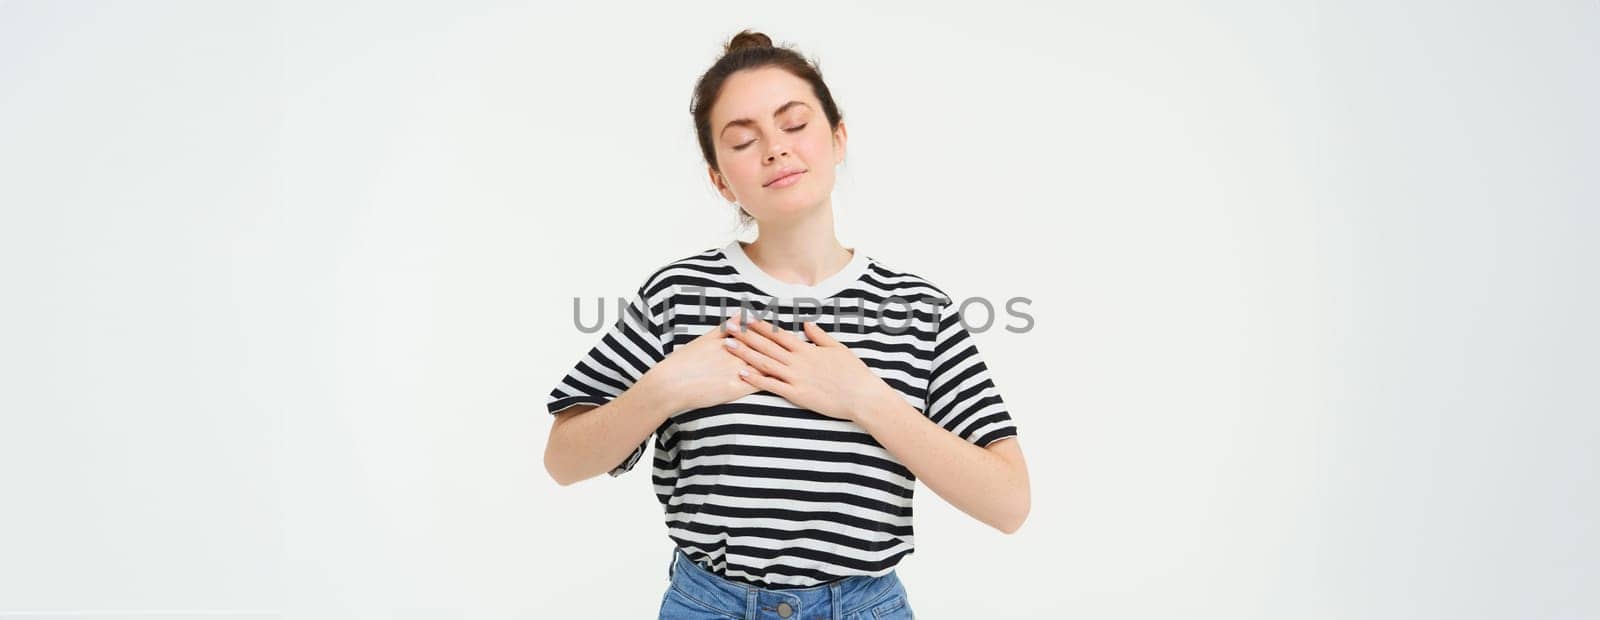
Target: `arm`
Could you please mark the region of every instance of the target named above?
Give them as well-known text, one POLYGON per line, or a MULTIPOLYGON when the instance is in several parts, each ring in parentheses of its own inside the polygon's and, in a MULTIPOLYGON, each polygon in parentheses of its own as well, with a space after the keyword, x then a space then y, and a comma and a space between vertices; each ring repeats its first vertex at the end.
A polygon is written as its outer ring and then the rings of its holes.
POLYGON ((556 415, 544 453, 544 463, 548 473, 559 485, 566 486, 609 471, 626 458, 679 408, 668 390, 660 389, 649 371, 640 380, 604 405, 575 405, 556 415))
POLYGON ((859 359, 853 352, 813 323, 802 324, 813 342, 809 343, 765 321, 755 320, 735 331, 731 349, 760 372, 745 377, 746 381, 823 415, 854 421, 936 493, 962 511, 1006 533, 1014 533, 1026 519, 1031 503, 1027 470, 1016 435, 993 441, 986 449, 944 428, 914 408, 859 359))
POLYGON ((1007 534, 1015 533, 1026 519, 1030 510, 1030 486, 1027 469, 1017 436, 1011 436, 981 447, 941 427, 900 398, 883 399, 879 405, 865 409, 855 420, 893 455, 939 496, 965 513, 1007 534))
POLYGON ((640 378, 603 405, 575 405, 557 414, 545 452, 545 465, 552 478, 564 486, 610 471, 625 459, 672 416, 682 412, 728 402, 757 390, 739 377, 739 372, 750 368, 744 361, 726 351, 720 343, 722 329, 708 330, 649 368, 640 378))

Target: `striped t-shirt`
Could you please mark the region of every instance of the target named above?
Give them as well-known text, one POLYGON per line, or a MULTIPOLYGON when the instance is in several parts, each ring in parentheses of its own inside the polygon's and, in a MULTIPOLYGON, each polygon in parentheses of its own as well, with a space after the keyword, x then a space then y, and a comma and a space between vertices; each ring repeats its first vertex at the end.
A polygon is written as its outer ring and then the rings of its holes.
MULTIPOLYGON (((655 492, 663 508, 669 537, 692 561, 725 578, 763 588, 807 587, 854 575, 882 576, 913 550, 912 500, 916 477, 859 425, 804 409, 770 392, 760 391, 724 404, 680 412, 655 429, 652 474, 655 492)), ((552 415, 578 404, 603 405, 629 387, 654 363, 741 310, 810 341, 796 321, 812 321, 848 348, 917 410, 947 430, 981 447, 1018 433, 953 299, 924 278, 892 268, 856 249, 845 269, 812 286, 786 283, 769 276, 750 260, 738 239, 726 245, 674 261, 653 272, 631 297, 624 313, 558 383, 547 398, 552 415)), ((615 477, 632 469, 653 443, 649 437, 608 474, 615 477)))

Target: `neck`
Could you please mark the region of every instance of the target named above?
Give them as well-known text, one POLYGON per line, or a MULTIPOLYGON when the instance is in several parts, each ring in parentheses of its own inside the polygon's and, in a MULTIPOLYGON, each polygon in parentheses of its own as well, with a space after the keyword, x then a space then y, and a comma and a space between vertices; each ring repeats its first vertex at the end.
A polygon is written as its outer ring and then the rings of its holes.
POLYGON ((794 220, 760 225, 758 239, 743 247, 751 261, 773 277, 792 284, 813 285, 842 270, 853 259, 853 252, 838 241, 834 231, 831 204, 824 204, 813 211, 811 216, 794 220))

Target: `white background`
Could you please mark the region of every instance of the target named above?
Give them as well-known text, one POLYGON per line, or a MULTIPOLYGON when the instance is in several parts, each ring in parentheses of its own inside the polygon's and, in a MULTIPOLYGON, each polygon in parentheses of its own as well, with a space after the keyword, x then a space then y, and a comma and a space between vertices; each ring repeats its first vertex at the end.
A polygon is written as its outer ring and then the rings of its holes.
POLYGON ((546 393, 595 338, 572 327, 570 299, 624 296, 664 262, 723 244, 735 234, 733 210, 708 186, 687 110, 693 81, 738 29, 751 26, 820 60, 852 137, 834 198, 841 241, 963 296, 1030 297, 1033 332, 985 331, 977 339, 1021 430, 1034 486, 1032 517, 1008 537, 953 509, 925 487, 917 494, 918 550, 899 567, 920 618, 1592 618, 1600 615, 1597 361, 1600 13, 1595 3, 1260 3, 845 4, 655 3, 628 5, 0 2, 0 617, 70 612, 83 617, 482 618, 655 617, 671 552, 646 468, 559 488, 542 469, 546 393))

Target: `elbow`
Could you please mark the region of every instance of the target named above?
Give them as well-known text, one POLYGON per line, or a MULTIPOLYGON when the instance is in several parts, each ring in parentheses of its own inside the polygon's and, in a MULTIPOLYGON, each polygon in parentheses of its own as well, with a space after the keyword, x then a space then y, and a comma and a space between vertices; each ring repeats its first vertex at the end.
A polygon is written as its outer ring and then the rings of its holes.
POLYGON ((1014 534, 1021 528, 1027 517, 1026 511, 1020 515, 1011 518, 994 526, 1003 533, 1009 535, 1014 534))
POLYGON ((547 454, 544 465, 547 475, 560 486, 568 486, 569 482, 560 475, 553 466, 547 454))
POLYGON ((560 486, 565 487, 577 483, 579 479, 565 474, 551 467, 547 463, 546 470, 550 478, 560 486))
POLYGON ((1019 499, 1006 516, 993 526, 1004 534, 1015 534, 1025 522, 1031 510, 1031 500, 1025 486, 1023 490, 1019 495, 1019 499))
POLYGON ((545 469, 550 478, 560 486, 569 486, 578 480, 568 475, 559 465, 559 460, 556 456, 558 452, 551 447, 554 443, 552 436, 552 441, 546 446, 543 460, 545 469))
POLYGON ((575 481, 564 477, 552 469, 551 470, 547 464, 546 470, 552 480, 562 487, 570 486, 575 481))

